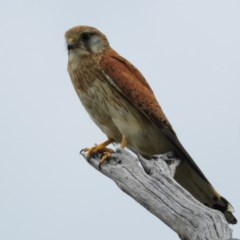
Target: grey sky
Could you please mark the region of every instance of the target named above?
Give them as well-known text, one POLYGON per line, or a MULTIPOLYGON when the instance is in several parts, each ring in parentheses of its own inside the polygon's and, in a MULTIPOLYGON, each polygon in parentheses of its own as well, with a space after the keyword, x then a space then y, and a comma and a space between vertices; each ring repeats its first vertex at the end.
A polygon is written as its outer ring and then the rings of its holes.
MULTIPOLYGON (((146 77, 183 144, 218 191, 231 202, 236 211, 235 215, 240 222, 239 187, 240 147, 240 33, 239 29, 240 17, 240 1, 150 1, 95 1, 91 0, 47 1, 5 1, 0 3, 1 50, 0 61, 0 124, 1 128, 0 141, 0 239, 9 240, 53 240, 102 239, 107 240, 134 239, 179 239, 176 235, 161 222, 122 192, 109 180, 90 167, 79 155, 79 150, 105 140, 105 137, 92 122, 81 105, 73 89, 66 69, 67 61, 64 39, 64 32, 72 26, 85 24, 97 27, 107 35, 113 48, 136 65, 146 77)), ((235 236, 240 236, 239 225, 233 227, 235 236)))

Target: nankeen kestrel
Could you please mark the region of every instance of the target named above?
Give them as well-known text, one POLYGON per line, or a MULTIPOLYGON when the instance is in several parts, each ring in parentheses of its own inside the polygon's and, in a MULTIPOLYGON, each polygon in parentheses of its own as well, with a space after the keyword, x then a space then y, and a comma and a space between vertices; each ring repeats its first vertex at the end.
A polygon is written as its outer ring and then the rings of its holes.
POLYGON ((103 132, 107 136, 108 140, 101 144, 90 149, 86 149, 90 155, 96 152, 104 152, 101 163, 113 152, 106 146, 113 142, 120 143, 121 148, 127 147, 133 151, 147 157, 172 151, 182 160, 176 171, 174 179, 205 205, 223 212, 228 222, 234 224, 237 222, 236 218, 232 215, 233 209, 230 203, 216 191, 184 148, 178 139, 171 125, 166 117, 147 82, 140 72, 129 62, 111 48, 105 35, 95 28, 87 26, 77 26, 67 31, 65 35, 68 51, 68 70, 74 87, 82 103, 92 119, 103 132))

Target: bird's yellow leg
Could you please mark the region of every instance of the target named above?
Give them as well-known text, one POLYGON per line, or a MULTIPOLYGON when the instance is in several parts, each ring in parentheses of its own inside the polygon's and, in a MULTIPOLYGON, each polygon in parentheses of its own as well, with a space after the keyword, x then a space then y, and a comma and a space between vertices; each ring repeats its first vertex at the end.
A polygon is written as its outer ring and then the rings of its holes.
POLYGON ((113 153, 113 150, 109 148, 107 148, 108 145, 114 142, 114 140, 110 138, 108 140, 102 143, 91 148, 85 148, 80 151, 83 152, 87 152, 88 157, 90 157, 94 155, 94 154, 101 153, 113 153))
POLYGON ((113 152, 104 152, 102 156, 101 157, 101 158, 99 162, 99 168, 101 168, 101 165, 105 163, 112 155, 113 152))
POLYGON ((122 140, 120 144, 120 148, 123 149, 127 146, 127 140, 125 136, 122 136, 122 140))

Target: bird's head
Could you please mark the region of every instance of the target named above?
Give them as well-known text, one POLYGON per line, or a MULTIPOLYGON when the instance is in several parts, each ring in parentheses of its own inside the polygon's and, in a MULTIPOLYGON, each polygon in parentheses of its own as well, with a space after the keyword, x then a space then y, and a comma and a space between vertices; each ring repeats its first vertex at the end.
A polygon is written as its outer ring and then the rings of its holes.
POLYGON ((105 35, 95 28, 88 26, 77 26, 70 29, 65 33, 65 37, 67 45, 68 52, 71 53, 76 53, 79 55, 83 55, 98 54, 104 52, 108 47, 109 49, 109 43, 105 35))

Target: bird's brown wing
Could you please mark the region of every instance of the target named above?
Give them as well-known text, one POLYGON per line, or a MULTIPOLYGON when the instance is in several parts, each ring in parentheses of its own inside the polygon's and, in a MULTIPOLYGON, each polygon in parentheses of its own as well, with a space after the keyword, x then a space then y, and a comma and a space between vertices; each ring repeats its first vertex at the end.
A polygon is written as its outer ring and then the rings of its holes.
POLYGON ((159 120, 162 124, 162 127, 166 125, 169 131, 174 132, 170 124, 158 103, 150 87, 145 79, 139 71, 129 62, 125 59, 120 56, 113 50, 109 50, 108 54, 105 55, 100 63, 104 71, 114 82, 113 84, 115 85, 125 98, 127 98, 132 104, 153 121, 159 120))
POLYGON ((217 193, 202 172, 182 145, 178 139, 172 127, 161 108, 148 84, 140 72, 129 62, 113 50, 109 49, 104 55, 100 62, 100 65, 104 72, 108 77, 109 81, 117 91, 141 112, 160 130, 172 145, 179 156, 184 161, 178 168, 176 172, 175 179, 184 187, 202 202, 213 208, 217 209, 225 213, 227 220, 234 223, 235 219, 230 213, 231 205, 222 197, 217 193), (230 218, 226 216, 230 214, 230 218))
POLYGON ((143 76, 131 63, 119 55, 111 49, 101 60, 100 64, 105 74, 109 76, 112 81, 114 81, 110 83, 132 104, 141 112, 156 126, 163 132, 165 136, 171 143, 175 148, 175 149, 182 158, 188 160, 196 169, 203 178, 208 181, 201 171, 184 148, 178 139, 172 127, 160 106, 157 101, 152 90, 143 76))

